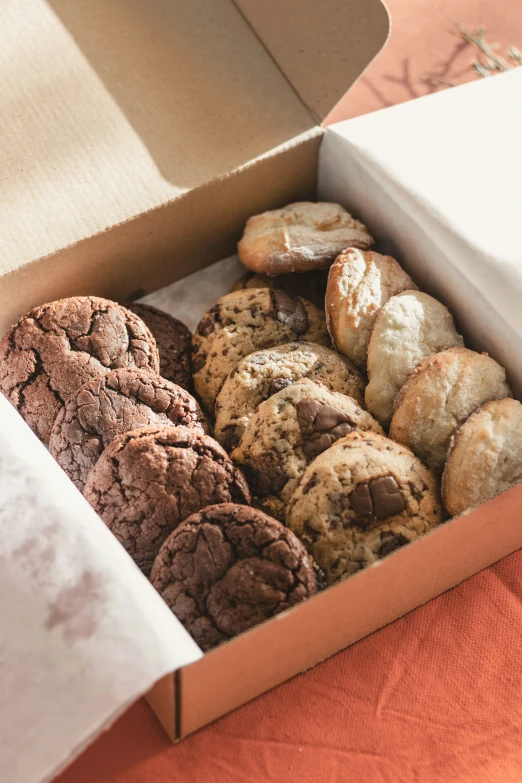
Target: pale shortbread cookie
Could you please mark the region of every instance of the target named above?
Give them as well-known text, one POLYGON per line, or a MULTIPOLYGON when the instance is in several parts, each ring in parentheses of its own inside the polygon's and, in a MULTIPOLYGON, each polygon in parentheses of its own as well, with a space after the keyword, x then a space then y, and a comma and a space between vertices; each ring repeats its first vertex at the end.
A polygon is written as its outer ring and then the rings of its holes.
POLYGON ((298 274, 292 273, 273 276, 251 272, 246 272, 234 285, 230 291, 234 291, 255 288, 262 288, 281 289, 296 296, 300 296, 315 304, 323 310, 325 306, 325 299, 328 276, 328 269, 298 274))
POLYGON ((451 438, 458 426, 472 413, 488 401, 512 396, 507 382, 504 368, 486 354, 482 354, 463 348, 452 348, 427 358, 419 363, 397 396, 389 433, 391 438, 410 447, 432 470, 439 471, 443 468, 451 438))
POLYGON ((213 412, 215 400, 226 378, 240 360, 252 352, 287 342, 304 341, 330 344, 323 313, 313 304, 299 297, 295 297, 283 291, 263 288, 238 291, 225 295, 207 312, 198 325, 192 341, 193 353, 192 367, 195 388, 207 412, 213 412))
POLYGON ((298 202, 277 210, 270 211, 251 217, 247 222, 243 236, 238 245, 239 258, 248 270, 273 275, 327 268, 341 251, 348 247, 368 248, 375 244, 365 225, 355 219, 339 204, 324 202, 298 202))
POLYGON ((408 289, 417 289, 416 285, 393 257, 381 255, 373 251, 363 252, 357 249, 350 248, 339 255, 330 270, 326 298, 326 315, 328 328, 334 344, 337 349, 361 368, 365 367, 369 340, 374 323, 381 309, 390 297, 408 289))
POLYGON ((349 360, 327 347, 314 343, 294 342, 252 353, 239 362, 227 378, 216 400, 215 411, 216 417, 214 435, 224 448, 230 451, 238 444, 249 418, 258 405, 277 392, 303 378, 321 381, 330 390, 352 396, 360 406, 363 401, 364 382, 360 373, 349 360))
POLYGON ((365 402, 368 409, 386 428, 392 419, 394 400, 411 373, 423 358, 453 347, 464 346, 463 338, 457 333, 452 316, 445 306, 431 296, 418 291, 405 291, 389 299, 380 312, 375 322, 368 348, 368 362, 367 367, 369 382, 365 392, 365 402))
POLYGON ((254 494, 260 498, 273 497, 274 503, 269 509, 279 518, 281 513, 275 513, 279 499, 282 512, 306 466, 335 442, 355 430, 370 431, 383 434, 382 429, 370 414, 360 408, 352 397, 331 391, 320 382, 303 379, 275 394, 260 404, 250 418, 239 444, 231 454, 232 460, 241 467, 254 494))
POLYGON ((522 405, 517 400, 503 399, 488 402, 468 418, 456 432, 449 450, 442 481, 443 502, 449 514, 453 516, 461 513, 467 509, 479 505, 499 493, 522 481, 522 405))
POLYGON ((314 460, 305 470, 289 503, 286 516, 287 525, 305 545, 320 568, 325 572, 328 584, 334 583, 356 572, 427 532, 441 522, 442 516, 437 483, 433 476, 408 449, 372 432, 354 432, 335 443, 314 460))

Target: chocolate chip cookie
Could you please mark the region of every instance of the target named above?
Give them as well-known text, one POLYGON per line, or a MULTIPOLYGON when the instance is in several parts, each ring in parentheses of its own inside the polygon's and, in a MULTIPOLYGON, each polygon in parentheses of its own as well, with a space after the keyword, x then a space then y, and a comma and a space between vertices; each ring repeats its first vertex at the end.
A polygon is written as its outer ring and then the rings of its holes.
POLYGON ((89 474, 84 489, 84 495, 140 568, 147 576, 164 540, 183 520, 207 505, 226 502, 250 503, 250 492, 241 472, 235 468, 226 453, 214 439, 193 429, 163 425, 146 427, 120 435, 106 448, 89 474))
POLYGON ((444 471, 442 482, 442 495, 445 508, 450 515, 457 515, 472 507, 477 506, 503 491, 522 481, 522 405, 517 401, 510 398, 488 402, 466 420, 453 436, 444 471))
POLYGON ((152 306, 139 303, 132 303, 128 308, 143 320, 151 332, 156 342, 159 354, 159 375, 181 386, 189 391, 192 391, 191 357, 191 343, 192 335, 188 328, 180 321, 167 313, 152 306))
POLYGON ((69 398, 57 417, 52 430, 49 446, 51 453, 76 486, 82 491, 89 472, 97 461, 105 447, 121 434, 148 425, 182 425, 206 434, 208 429, 204 416, 195 400, 187 391, 159 376, 141 370, 116 370, 104 375, 96 377, 69 398))
POLYGON ((397 396, 389 433, 391 438, 411 448, 432 470, 441 471, 444 465, 451 438, 458 426, 472 413, 488 401, 512 396, 506 380, 505 369, 486 354, 480 354, 464 348, 452 348, 427 358, 419 363, 397 396))
POLYGON ((226 503, 208 507, 188 518, 165 541, 152 568, 151 581, 169 607, 201 648, 205 651, 241 633, 317 593, 317 582, 313 565, 304 547, 288 529, 259 510, 246 506, 226 503))
POLYGON ((330 269, 326 298, 326 317, 330 334, 336 349, 353 361, 355 365, 362 369, 366 368, 367 349, 374 323, 382 307, 390 297, 408 289, 417 289, 416 285, 394 258, 369 251, 365 252, 350 247, 340 255, 330 269))
POLYGON ((424 293, 417 291, 406 291, 390 298, 382 308, 375 322, 368 347, 368 372, 369 382, 365 391, 365 400, 367 408, 379 421, 383 426, 389 426, 392 417, 394 400, 411 373, 423 358, 453 347, 463 346, 464 340, 457 332, 450 312, 439 301, 424 293))
POLYGON ((48 442, 54 421, 66 399, 92 378, 116 368, 134 368, 157 372, 159 368, 159 356, 153 336, 140 318, 115 302, 93 296, 79 296, 56 301, 34 308, 14 325, 0 342, 0 389, 44 443, 48 442))
POLYGON ((324 345, 304 343, 291 343, 252 353, 239 362, 226 380, 217 398, 215 409, 215 438, 229 451, 237 446, 250 416, 258 405, 275 393, 303 378, 320 381, 332 391, 342 393, 354 398, 357 403, 362 404, 363 400, 364 381, 361 375, 351 362, 324 345))
POLYGON ((241 359, 252 352, 287 342, 302 341, 329 343, 324 316, 316 306, 303 299, 279 290, 270 290, 265 288, 239 291, 224 296, 205 315, 198 325, 193 340, 193 372, 195 388, 207 412, 213 412, 215 400, 227 376, 241 359))
POLYGON ((324 202, 298 202, 277 210, 270 211, 251 217, 247 222, 243 236, 238 245, 239 258, 246 268, 258 273, 273 275, 322 269, 329 267, 339 253, 347 247, 367 249, 375 244, 365 225, 355 219, 339 204, 324 202))
POLYGON ((319 566, 324 570, 329 585, 347 577, 429 531, 442 520, 437 484, 433 476, 409 450, 380 435, 369 432, 354 432, 335 443, 308 466, 301 478, 287 508, 286 523, 303 542, 319 566))
POLYGON ((252 272, 248 272, 244 275, 234 284, 232 291, 242 290, 254 288, 260 288, 281 289, 295 296, 300 296, 324 310, 328 273, 328 269, 298 274, 291 273, 284 275, 271 276, 252 272))
POLYGON ((324 385, 306 378, 278 392, 262 403, 251 416, 238 446, 231 454, 233 461, 241 466, 255 495, 259 498, 269 499, 266 509, 279 518, 283 515, 285 507, 307 465, 339 439, 355 430, 367 430, 382 434, 382 429, 372 416, 360 408, 352 397, 331 391, 324 385))

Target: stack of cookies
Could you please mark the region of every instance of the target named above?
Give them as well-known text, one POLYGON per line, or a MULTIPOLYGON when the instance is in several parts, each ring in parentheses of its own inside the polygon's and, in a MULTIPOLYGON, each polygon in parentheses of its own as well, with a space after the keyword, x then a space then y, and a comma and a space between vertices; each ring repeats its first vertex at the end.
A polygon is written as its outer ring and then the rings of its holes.
POLYGON ((481 502, 522 479, 522 405, 513 399, 502 368, 489 356, 466 349, 449 312, 440 302, 421 292, 395 259, 372 250, 374 242, 366 227, 337 204, 301 203, 250 218, 238 248, 247 273, 203 316, 193 337, 181 321, 148 305, 123 306, 99 297, 79 296, 36 307, 14 325, 0 343, 0 387, 202 648, 207 650, 354 573, 431 530, 445 518, 481 502))

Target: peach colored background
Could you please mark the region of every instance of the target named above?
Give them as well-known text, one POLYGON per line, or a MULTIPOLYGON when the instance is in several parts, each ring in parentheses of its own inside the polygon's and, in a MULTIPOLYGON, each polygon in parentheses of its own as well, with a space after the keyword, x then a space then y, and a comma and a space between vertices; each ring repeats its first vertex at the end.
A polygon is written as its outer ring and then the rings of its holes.
MULTIPOLYGON (((518 783, 522 778, 522 556, 519 552, 358 644, 224 718, 176 746, 170 745, 145 702, 137 703, 59 778, 55 783, 197 783, 295 781, 302 783, 339 783, 346 781, 389 783, 518 783)), ((330 117, 330 121, 351 117, 426 94, 433 88, 424 80, 431 78, 457 83, 475 78, 468 62, 473 53, 461 46, 451 24, 459 20, 469 31, 483 24, 488 41, 522 47, 522 15, 518 0, 504 0, 494 5, 488 0, 389 0, 393 30, 388 46, 330 117)))

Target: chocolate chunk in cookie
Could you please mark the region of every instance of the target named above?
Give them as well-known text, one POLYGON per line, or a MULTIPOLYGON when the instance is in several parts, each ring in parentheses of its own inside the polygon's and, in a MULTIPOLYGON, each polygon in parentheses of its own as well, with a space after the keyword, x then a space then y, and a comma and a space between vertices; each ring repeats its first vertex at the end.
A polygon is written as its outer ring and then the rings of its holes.
POLYGON ((310 463, 302 475, 287 506, 286 523, 305 544, 320 568, 324 570, 328 584, 334 583, 367 566, 401 546, 418 538, 442 521, 438 486, 434 477, 408 449, 374 432, 353 432, 337 442, 310 463))
POLYGON ((400 514, 404 511, 406 506, 404 498, 395 478, 390 475, 377 478, 358 484, 350 494, 349 499, 355 514, 354 523, 381 521, 395 515, 400 514))
POLYGON ((159 354, 160 365, 159 374, 168 380, 181 386, 189 391, 192 391, 191 357, 191 345, 192 335, 188 328, 180 321, 167 313, 149 305, 138 303, 133 303, 127 308, 141 318, 150 330, 156 342, 159 354))
POLYGON ((350 361, 328 348, 320 345, 308 343, 293 343, 252 353, 240 362, 226 380, 216 402, 215 412, 216 416, 215 437, 228 451, 237 446, 250 417, 259 404, 278 392, 304 378, 321 381, 332 391, 339 392, 353 397, 357 403, 362 404, 364 384, 363 378, 350 361))
POLYGON ((90 379, 116 368, 133 368, 157 372, 159 368, 159 356, 153 336, 140 318, 115 302, 92 296, 79 296, 56 301, 36 307, 14 325, 0 343, 0 389, 43 442, 48 442, 54 421, 65 401, 90 379))
POLYGON ((279 519, 284 512, 285 506, 307 465, 335 442, 355 430, 383 433, 380 427, 371 416, 359 407, 353 398, 329 390, 326 386, 308 379, 303 379, 273 395, 259 406, 249 419, 238 446, 231 453, 232 459, 242 467, 253 492, 259 499, 269 497, 270 501, 262 500, 262 505, 279 519))
POLYGON ((328 275, 328 269, 298 274, 288 274, 273 276, 248 272, 244 275, 234 284, 232 291, 256 288, 280 289, 292 295, 302 297, 324 310, 326 290, 328 275))
POLYGON ((234 466, 224 450, 210 437, 187 427, 162 425, 146 427, 120 435, 106 448, 88 476, 84 490, 84 495, 140 568, 147 575, 164 540, 184 519, 208 505, 226 502, 250 503, 250 492, 241 472, 234 466))
POLYGON ((269 289, 250 289, 229 294, 221 298, 218 302, 202 319, 193 338, 193 370, 195 387, 204 407, 209 413, 213 412, 216 398, 227 377, 241 359, 258 350, 298 340, 316 342, 325 344, 329 343, 324 316, 319 309, 309 302, 281 291, 273 291, 269 289))
POLYGON ((82 490, 88 474, 97 461, 105 447, 121 434, 148 425, 181 425, 205 433, 208 429, 204 416, 195 400, 187 391, 157 375, 137 370, 116 370, 94 379, 69 398, 54 424, 49 444, 50 452, 78 488, 82 490))
POLYGON ((295 536, 281 524, 257 509, 241 505, 226 503, 208 507, 188 518, 165 541, 154 563, 151 574, 151 582, 203 651, 208 650, 317 593, 317 579, 313 564, 305 549, 295 536))
POLYGON ((298 335, 303 335, 308 331, 309 325, 308 316, 302 300, 283 291, 277 290, 272 290, 270 296, 275 319, 285 325, 298 335))
POLYGON ((324 202, 297 202, 280 209, 267 212, 251 217, 247 222, 243 236, 238 245, 239 258, 247 269, 260 273, 271 275, 318 270, 329 267, 341 251, 349 247, 367 249, 373 245, 373 240, 364 224, 355 219, 339 204, 324 202))

